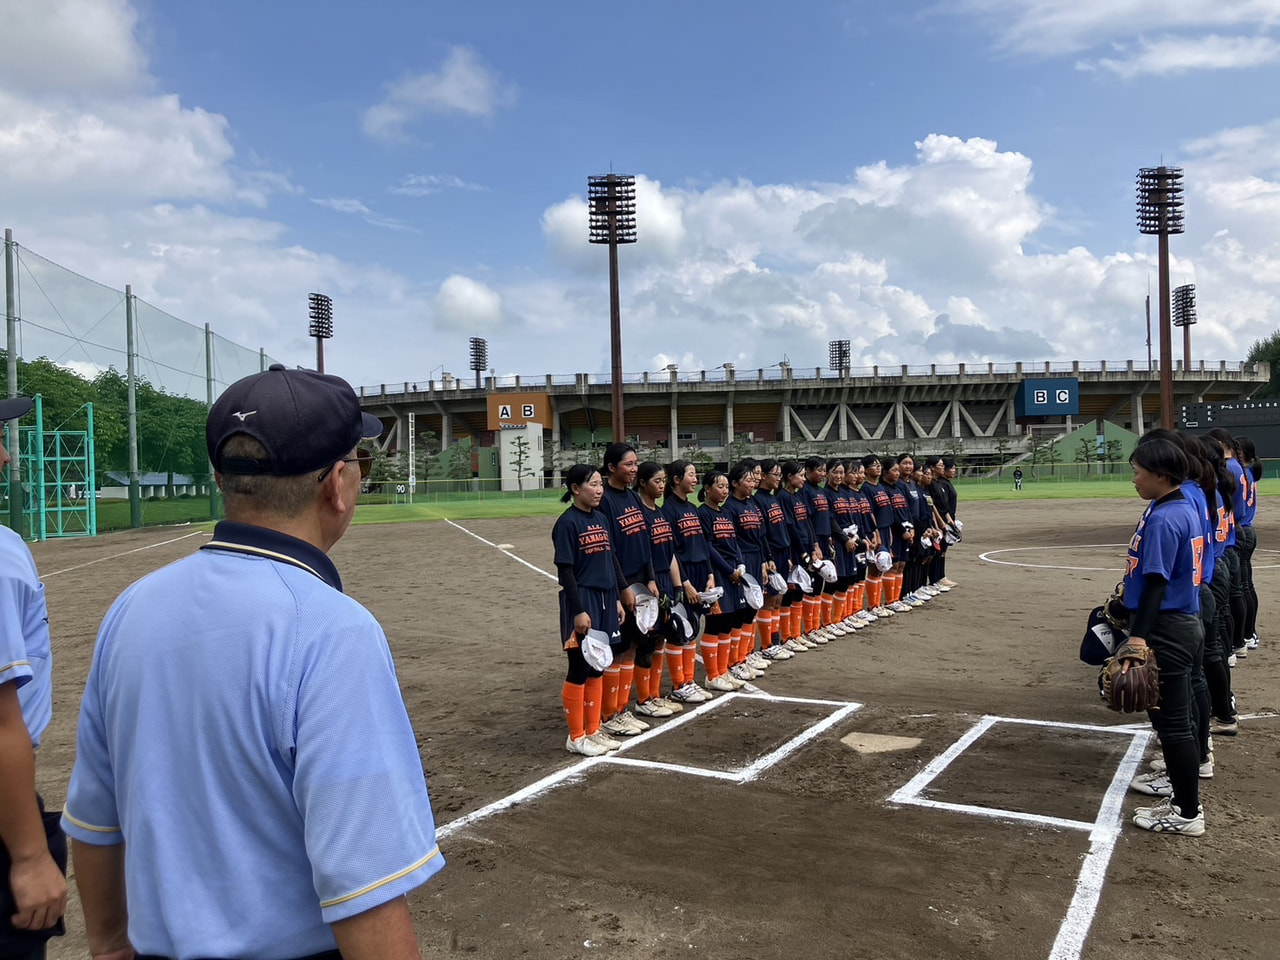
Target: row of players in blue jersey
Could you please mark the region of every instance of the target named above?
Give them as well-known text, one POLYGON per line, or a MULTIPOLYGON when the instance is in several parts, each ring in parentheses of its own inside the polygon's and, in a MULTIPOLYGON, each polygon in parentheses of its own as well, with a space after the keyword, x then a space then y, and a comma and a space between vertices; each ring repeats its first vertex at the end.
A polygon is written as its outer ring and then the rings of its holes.
POLYGON ((1256 511, 1256 484, 1262 473, 1250 441, 1216 428, 1203 438, 1157 429, 1143 436, 1131 457, 1136 491, 1149 502, 1130 541, 1124 580, 1124 606, 1130 611, 1129 644, 1151 646, 1159 667, 1160 709, 1149 714, 1161 745, 1161 756, 1151 762, 1152 770, 1133 779, 1132 790, 1158 799, 1134 811, 1133 823, 1146 830, 1199 837, 1206 828, 1199 781, 1215 777, 1214 735, 1236 736, 1239 730, 1236 701, 1232 692, 1230 667, 1256 645, 1257 596, 1252 584, 1253 522, 1256 511))
POLYGON ((744 460, 726 473, 712 469, 701 477, 688 461, 640 463, 633 447, 619 442, 606 447, 603 471, 579 463, 565 474, 567 509, 552 529, 554 556, 560 584, 560 642, 569 664, 561 696, 568 726, 567 751, 597 757, 650 727, 646 718, 666 718, 719 692, 732 692, 760 678, 773 662, 788 659, 898 613, 909 612, 956 585, 945 577, 945 526, 955 530, 954 463, 936 457, 918 469, 912 456, 851 462, 811 458, 804 463, 744 460), (592 631, 602 631, 610 643, 610 663, 594 667, 584 648, 592 631), (637 596, 657 598, 662 610, 651 630, 638 627, 637 596), (705 669, 704 684, 694 682, 699 651, 705 669), (671 679, 671 693, 661 694, 664 661, 671 679), (636 711, 628 709, 635 687, 636 711))

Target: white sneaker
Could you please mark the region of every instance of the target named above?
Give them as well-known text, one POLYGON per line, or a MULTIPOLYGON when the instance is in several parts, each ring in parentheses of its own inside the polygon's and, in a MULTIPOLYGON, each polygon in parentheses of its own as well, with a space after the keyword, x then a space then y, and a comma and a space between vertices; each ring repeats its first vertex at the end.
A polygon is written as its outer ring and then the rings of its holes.
POLYGON ((745 663, 740 663, 731 667, 729 671, 730 677, 743 681, 744 683, 757 678, 762 675, 753 669, 745 663))
POLYGON ((659 705, 671 711, 672 714, 683 712, 684 707, 677 701, 673 700, 668 697, 662 696, 653 698, 659 705))
POLYGON ((637 732, 642 732, 650 728, 650 724, 635 717, 630 711, 625 710, 617 715, 634 728, 638 728, 637 732))
POLYGON ((952 588, 940 581, 930 585, 938 594, 950 592, 952 588))
POLYGON ((959 585, 946 576, 939 581, 940 585, 952 590, 959 585))
MULTIPOLYGON (((1200 779, 1213 779, 1215 760, 1214 756, 1211 752, 1209 759, 1199 765, 1198 775, 1200 779)), ((1156 757, 1151 761, 1149 765, 1152 771, 1163 774, 1166 770, 1166 765, 1163 757, 1156 757)))
POLYGON ((1230 668, 1233 668, 1237 666, 1237 656, 1234 652, 1228 656, 1227 663, 1230 668))
POLYGON ((927 593, 922 587, 913 593, 906 599, 911 600, 917 600, 922 604, 927 602, 932 599, 932 596, 927 593))
POLYGON ((803 652, 807 652, 810 648, 798 638, 794 638, 789 640, 782 646, 786 649, 794 654, 803 652))
POLYGON ((824 645, 829 642, 828 637, 819 630, 809 634, 806 639, 816 645, 824 645))
POLYGON ((799 638, 800 643, 808 650, 816 649, 820 644, 807 635, 799 638))
POLYGON ((1255 650, 1259 648, 1260 644, 1259 636, 1256 633, 1246 640, 1246 647, 1250 650, 1255 650))
POLYGON ((749 681, 744 680, 734 675, 732 669, 720 678, 729 683, 734 690, 739 690, 746 686, 749 681))
POLYGON ((927 584, 922 589, 929 597, 936 597, 943 591, 931 584, 927 584))
POLYGON ((619 714, 602 723, 601 729, 610 735, 627 736, 634 736, 647 729, 647 724, 643 727, 639 726, 639 722, 629 714, 619 714))
POLYGON ((738 688, 735 684, 733 680, 732 681, 727 674, 709 681, 707 685, 714 690, 722 692, 732 692, 738 688))
POLYGON ((865 609, 857 612, 856 616, 860 619, 869 624, 874 622, 879 618, 870 610, 865 609))
POLYGON ((575 739, 570 736, 566 739, 565 748, 568 752, 589 757, 602 756, 609 752, 608 748, 595 742, 585 735, 575 739))
POLYGON ((710 699, 710 695, 692 683, 686 683, 679 688, 673 690, 670 696, 673 701, 680 704, 700 703, 710 699))
POLYGON ((587 738, 607 750, 617 750, 622 746, 622 742, 611 737, 602 728, 595 733, 587 735, 587 738))
POLYGON ((1166 772, 1162 771, 1139 775, 1131 781, 1130 789, 1136 792, 1158 797, 1171 797, 1173 793, 1170 779, 1166 772))
POLYGON ((887 619, 892 617, 896 614, 892 610, 882 604, 881 606, 875 608, 873 612, 877 617, 879 619, 887 619))
POLYGON ((638 702, 635 708, 635 712, 641 716, 648 717, 660 718, 672 716, 674 712, 660 703, 655 697, 643 702, 638 702))
POLYGON ((1167 799, 1151 807, 1138 808, 1133 815, 1133 823, 1140 828, 1154 832, 1169 833, 1190 836, 1202 836, 1205 831, 1205 822, 1203 807, 1199 808, 1193 817, 1184 817, 1181 810, 1173 804, 1171 799, 1167 799))
POLYGON ((765 649, 761 654, 763 658, 769 661, 777 661, 786 660, 794 658, 794 653, 784 645, 776 644, 765 649))
POLYGON ((902 613, 911 612, 913 608, 907 604, 900 600, 893 602, 888 609, 896 613, 902 613))
POLYGON ((857 616, 851 615, 842 622, 844 626, 851 630, 855 631, 863 629, 866 625, 865 621, 861 620, 857 616))
POLYGON ((748 665, 757 670, 766 670, 770 665, 770 660, 758 651, 754 651, 747 656, 746 661, 748 665))

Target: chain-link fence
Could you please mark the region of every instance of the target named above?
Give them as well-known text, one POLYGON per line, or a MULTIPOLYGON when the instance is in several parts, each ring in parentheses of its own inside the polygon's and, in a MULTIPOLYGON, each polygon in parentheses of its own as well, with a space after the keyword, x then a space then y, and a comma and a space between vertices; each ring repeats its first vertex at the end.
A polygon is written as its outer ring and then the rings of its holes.
MULTIPOLYGON (((128 285, 121 289, 86 278, 12 241, 6 236, 4 261, 7 333, 0 373, 0 396, 41 394, 46 429, 53 431, 83 421, 85 403, 94 409, 94 475, 99 531, 136 525, 213 519, 218 515, 219 505, 204 450, 203 429, 206 406, 233 382, 277 362, 262 350, 243 347, 204 327, 195 326, 132 294, 128 285), (137 439, 136 470, 131 471, 129 389, 131 375, 136 399, 133 418, 137 439)), ((42 463, 18 463, 16 481, 29 501, 32 486, 23 473, 39 478, 42 463)), ((10 503, 15 502, 13 468, 0 472, 10 503)), ((16 507, 0 516, 0 523, 25 526, 16 507)), ((23 529, 24 536, 39 536, 40 530, 23 529)), ((16 431, 4 439, 16 440, 16 431)))

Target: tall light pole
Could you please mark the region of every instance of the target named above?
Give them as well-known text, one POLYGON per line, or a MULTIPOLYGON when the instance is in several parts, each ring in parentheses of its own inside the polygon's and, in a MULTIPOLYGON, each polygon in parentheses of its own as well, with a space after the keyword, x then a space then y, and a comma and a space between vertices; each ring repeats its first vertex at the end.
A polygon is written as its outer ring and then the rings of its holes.
POLYGON ((1172 295, 1173 325, 1183 329, 1184 371, 1189 371, 1192 363, 1191 336, 1190 327, 1197 322, 1195 284, 1185 284, 1174 289, 1172 295))
POLYGON ((614 442, 625 442, 625 427, 623 407, 623 382, 617 246, 636 242, 635 197, 635 177, 611 174, 588 177, 589 239, 592 244, 607 244, 609 248, 612 429, 614 442))
POLYGON ((309 298, 309 333, 316 341, 316 368, 318 372, 324 373, 324 351, 323 344, 324 340, 333 337, 333 314, 331 297, 318 293, 310 293, 309 298))
POLYGON ((1158 236, 1160 317, 1159 329, 1162 426, 1166 429, 1174 429, 1172 366, 1172 348, 1169 264, 1169 235, 1184 233, 1183 206, 1183 170, 1177 167, 1160 166, 1153 168, 1140 168, 1137 179, 1137 219, 1140 233, 1158 236))
POLYGON ((469 340, 470 352, 470 369, 475 373, 475 389, 480 389, 482 385, 482 374, 488 367, 487 341, 483 338, 473 337, 469 340))
POLYGON ((829 342, 829 368, 836 372, 841 377, 846 376, 850 368, 851 360, 851 345, 849 340, 834 340, 829 342))

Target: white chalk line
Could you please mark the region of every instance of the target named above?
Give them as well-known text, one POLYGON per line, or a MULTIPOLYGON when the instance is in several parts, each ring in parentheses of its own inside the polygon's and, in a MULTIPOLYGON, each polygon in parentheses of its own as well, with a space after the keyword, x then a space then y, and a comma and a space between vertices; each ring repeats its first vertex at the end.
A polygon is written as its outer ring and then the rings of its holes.
POLYGON ((558 576, 542 569, 518 556, 514 553, 473 532, 452 520, 446 518, 445 522, 474 538, 490 546, 533 571, 558 583, 558 576))
POLYGON ((1079 960, 1096 914, 1109 863, 1120 834, 1124 796, 1153 735, 1148 724, 1144 730, 1137 725, 1104 726, 988 716, 983 718, 908 783, 889 798, 888 802, 1053 828, 1088 831, 1090 846, 1076 881, 1072 899, 1055 939, 1049 960, 1079 960), (1133 738, 1106 792, 1097 817, 1093 823, 1000 809, 935 801, 920 796, 924 789, 980 737, 998 723, 1004 723, 1107 734, 1122 733, 1133 738))
POLYGON ((163 546, 182 541, 194 536, 200 536, 204 531, 196 531, 176 538, 144 546, 79 564, 70 567, 40 575, 42 580, 91 566, 100 563, 163 546))
POLYGON ((624 740, 621 748, 613 754, 584 760, 548 775, 518 791, 437 827, 437 838, 442 839, 473 824, 543 795, 566 783, 581 779, 592 767, 604 764, 640 767, 725 780, 741 784, 754 779, 769 766, 775 765, 800 747, 863 706, 854 703, 776 696, 761 691, 754 693, 733 692, 703 704, 641 734, 624 740), (776 750, 743 769, 735 771, 720 771, 620 756, 625 752, 740 698, 773 702, 827 706, 838 705, 842 708, 816 725, 808 728, 776 750))
MULTIPOLYGON (((995 559, 996 555, 1013 552, 1018 553, 1033 551, 1067 550, 1076 549, 1127 548, 1128 542, 1117 544, 1070 544, 1005 548, 988 551, 979 555, 978 559, 992 564, 1035 569, 1062 570, 1085 572, 1112 572, 1119 573, 1123 568, 1119 565, 1112 567, 1093 567, 1041 564, 995 559)), ((1254 569, 1279 569, 1280 564, 1272 564, 1266 565, 1254 564, 1254 569)), ((1256 552, 1280 553, 1280 549, 1258 548, 1256 552)))

